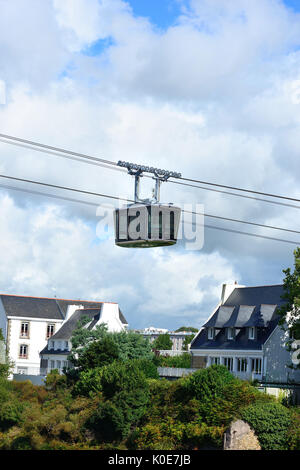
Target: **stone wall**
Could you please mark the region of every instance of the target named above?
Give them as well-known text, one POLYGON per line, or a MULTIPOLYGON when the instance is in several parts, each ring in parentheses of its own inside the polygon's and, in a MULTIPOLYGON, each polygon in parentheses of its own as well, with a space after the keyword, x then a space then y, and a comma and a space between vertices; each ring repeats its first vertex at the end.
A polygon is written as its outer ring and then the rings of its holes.
POLYGON ((231 424, 224 434, 224 450, 261 450, 259 442, 254 432, 247 423, 241 420, 237 420, 231 424))

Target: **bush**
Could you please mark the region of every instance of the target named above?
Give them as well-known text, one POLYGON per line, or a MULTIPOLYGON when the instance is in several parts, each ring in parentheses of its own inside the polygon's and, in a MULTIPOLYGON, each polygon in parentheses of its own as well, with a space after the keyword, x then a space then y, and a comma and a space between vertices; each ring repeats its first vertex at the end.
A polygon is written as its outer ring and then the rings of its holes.
POLYGON ((88 425, 96 434, 97 436, 106 441, 127 437, 130 431, 132 426, 136 425, 146 411, 146 406, 149 400, 149 386, 144 374, 140 369, 136 361, 129 361, 126 363, 115 363, 109 366, 104 367, 102 371, 101 384, 103 396, 106 400, 104 403, 100 403, 96 411, 89 420, 88 425))
POLYGON ((157 359, 158 365, 162 367, 166 367, 187 368, 191 368, 191 355, 188 353, 184 353, 178 356, 159 356, 157 359))
POLYGON ((153 379, 159 379, 159 375, 157 369, 157 367, 153 360, 143 359, 137 359, 131 362, 136 365, 144 374, 146 378, 153 379))
POLYGON ((291 412, 281 404, 277 403, 273 403, 257 403, 249 406, 244 409, 241 414, 242 419, 249 423, 250 426, 254 429, 263 450, 285 450, 289 449, 288 435, 292 422, 291 412))
POLYGON ((86 371, 82 371, 79 376, 79 380, 75 384, 73 390, 73 396, 79 395, 88 397, 101 392, 102 388, 101 382, 102 372, 103 368, 97 368, 93 369, 90 369, 86 371))
POLYGON ((24 404, 19 401, 10 399, 10 400, 2 404, 0 410, 0 430, 4 431, 15 425, 20 423, 22 418, 22 414, 24 409, 24 404))
POLYGON ((77 361, 77 365, 79 366, 80 370, 84 370, 91 369, 98 367, 102 367, 111 363, 119 358, 119 349, 117 345, 111 337, 107 335, 103 338, 97 341, 92 342, 83 352, 79 357, 77 361))

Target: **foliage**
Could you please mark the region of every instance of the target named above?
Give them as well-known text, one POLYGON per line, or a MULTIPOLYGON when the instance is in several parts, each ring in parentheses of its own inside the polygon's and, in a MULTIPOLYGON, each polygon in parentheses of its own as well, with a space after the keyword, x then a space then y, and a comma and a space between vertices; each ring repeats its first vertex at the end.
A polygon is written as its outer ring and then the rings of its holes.
POLYGON ((117 363, 104 367, 102 371, 101 380, 102 391, 105 401, 99 404, 98 408, 89 421, 89 427, 99 436, 108 440, 112 440, 118 438, 125 438, 129 433, 131 427, 137 423, 145 413, 147 404, 149 400, 149 387, 144 375, 138 366, 137 361, 128 361, 126 364, 122 363, 117 363))
POLYGON ((131 362, 136 365, 140 371, 142 371, 145 377, 151 379, 159 379, 159 375, 157 370, 157 366, 153 359, 149 360, 149 359, 142 358, 140 359, 136 359, 131 362))
POLYGON ((167 333, 163 334, 161 334, 153 341, 152 346, 154 349, 159 350, 171 350, 172 348, 172 342, 169 334, 167 333))
POLYGON ((203 401, 207 402, 211 402, 220 395, 221 397, 225 385, 234 383, 236 381, 235 377, 231 374, 225 366, 221 365, 212 365, 212 366, 195 372, 189 379, 188 384, 188 388, 191 394, 192 394, 203 401))
POLYGON ((231 421, 238 418, 247 420, 254 429, 263 447, 267 449, 300 449, 300 414, 297 408, 287 408, 279 404, 276 398, 262 393, 249 383, 235 378, 222 366, 213 366, 176 381, 157 380, 156 359, 143 359, 118 360, 105 366, 82 370, 76 383, 71 383, 56 370, 47 375, 44 386, 37 386, 28 381, 14 382, 0 377, 0 450, 42 450, 125 449, 182 450, 221 449, 224 431, 231 421))
POLYGON ((81 372, 79 376, 79 380, 75 384, 73 388, 72 392, 74 396, 79 395, 88 397, 92 397, 95 394, 100 394, 102 389, 101 380, 102 373, 103 367, 99 367, 97 368, 91 369, 81 372))
POLYGON ((72 364, 76 365, 78 358, 80 358, 94 341, 98 341, 103 339, 108 333, 107 326, 104 324, 99 325, 94 329, 90 330, 85 327, 90 320, 87 316, 83 316, 78 323, 76 328, 73 332, 71 339, 72 346, 72 350, 69 356, 68 355, 68 359, 72 364))
POLYGON ((66 387, 66 376, 59 373, 58 369, 54 369, 50 371, 50 372, 46 377, 45 382, 45 386, 47 390, 52 390, 65 389, 66 387))
POLYGON ((78 356, 74 364, 82 371, 95 368, 104 366, 109 364, 113 362, 119 358, 119 350, 117 345, 110 336, 106 335, 102 339, 94 341, 87 346, 78 356))
POLYGON ((186 352, 188 349, 188 347, 190 343, 191 343, 195 336, 195 334, 191 334, 193 335, 189 335, 185 337, 183 344, 183 348, 186 352))
POLYGON ((5 352, 5 339, 3 335, 2 329, 0 327, 0 377, 8 378, 11 372, 14 365, 15 364, 11 361, 10 361, 6 353, 5 352))
POLYGON ((185 368, 191 368, 191 355, 188 353, 183 353, 183 354, 176 356, 164 356, 160 355, 157 359, 157 364, 162 367, 166 367, 185 368))
POLYGON ((244 420, 253 428, 258 438, 263 450, 287 450, 289 447, 288 433, 292 423, 292 418, 290 410, 289 410, 279 403, 273 403, 257 403, 249 406, 244 409, 241 415, 244 420))
MULTIPOLYGON (((288 349, 294 338, 295 339, 300 340, 300 248, 297 248, 294 252, 294 270, 292 273, 290 268, 284 269, 285 278, 283 282, 284 293, 282 299, 286 302, 278 311, 281 317, 280 322, 283 328, 289 332, 290 339, 287 343, 288 349)), ((298 367, 300 367, 299 363, 298 367)))
MULTIPOLYGON (((106 325, 97 326, 95 330, 89 330, 84 327, 84 322, 80 322, 78 327, 74 332, 71 339, 72 345, 72 351, 68 358, 73 365, 79 372, 108 365, 116 360, 125 361, 135 359, 143 359, 152 360, 154 357, 149 341, 141 335, 134 332, 129 332, 125 331, 112 333, 107 331, 106 325)), ((74 370, 68 370, 68 376, 74 375, 74 370)), ((79 377, 75 373, 75 379, 79 377)))
POLYGON ((189 327, 183 326, 174 331, 177 332, 185 332, 183 331, 187 332, 190 331, 195 333, 199 331, 200 330, 194 327, 189 327))
POLYGON ((121 361, 125 361, 133 359, 146 359, 151 360, 154 356, 151 345, 148 339, 146 339, 140 334, 130 331, 123 331, 121 332, 110 333, 112 340, 117 344, 119 351, 119 357, 121 361))

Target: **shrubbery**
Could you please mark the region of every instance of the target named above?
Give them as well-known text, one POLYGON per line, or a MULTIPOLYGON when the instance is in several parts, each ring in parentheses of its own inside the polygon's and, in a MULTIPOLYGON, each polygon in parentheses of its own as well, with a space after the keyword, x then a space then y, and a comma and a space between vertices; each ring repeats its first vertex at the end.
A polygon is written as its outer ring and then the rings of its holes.
POLYGON ((252 405, 251 405, 244 409, 241 414, 242 418, 253 428, 258 438, 263 450, 285 450, 289 448, 289 431, 292 424, 292 416, 290 410, 279 403, 257 403, 252 405))
POLYGON ((99 328, 91 337, 89 332, 79 330, 75 339, 77 355, 75 368, 69 370, 66 375, 60 375, 56 369, 47 375, 45 386, 35 386, 29 382, 14 382, 0 377, 0 449, 58 449, 149 449, 162 450, 207 449, 221 449, 224 431, 230 422, 237 418, 245 419, 254 429, 264 449, 297 449, 300 444, 300 415, 278 403, 275 398, 260 392, 249 383, 236 378, 223 366, 215 365, 175 381, 159 380, 156 367, 163 361, 177 365, 191 359, 188 355, 169 358, 155 357, 148 342, 137 334, 108 334, 105 328, 99 328))
POLYGON ((129 361, 126 363, 115 363, 109 366, 104 367, 101 376, 101 384, 103 396, 105 401, 99 404, 99 407, 89 420, 88 426, 99 436, 105 440, 114 440, 127 437, 132 426, 138 423, 138 422, 145 413, 149 398, 149 386, 142 371, 140 369, 135 361, 129 361))

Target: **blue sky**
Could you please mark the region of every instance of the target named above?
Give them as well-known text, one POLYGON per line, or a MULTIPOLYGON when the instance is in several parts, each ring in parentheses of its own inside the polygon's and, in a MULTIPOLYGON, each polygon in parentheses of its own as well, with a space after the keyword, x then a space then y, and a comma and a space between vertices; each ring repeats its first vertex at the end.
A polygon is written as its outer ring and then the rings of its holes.
POLYGON ((296 11, 300 11, 300 1, 298 0, 285 0, 284 3, 288 6, 292 8, 296 11))
POLYGON ((173 24, 180 13, 180 6, 182 2, 171 0, 128 0, 127 2, 132 6, 133 11, 136 16, 141 16, 150 18, 151 22, 160 28, 165 28, 173 24))
MULTIPOLYGON (((150 18, 151 22, 158 27, 164 29, 174 24, 181 11, 182 4, 186 2, 182 0, 127 0, 127 4, 128 2, 132 8, 135 15, 150 18)), ((289 7, 296 11, 300 11, 300 0, 284 0, 283 2, 289 7)))

